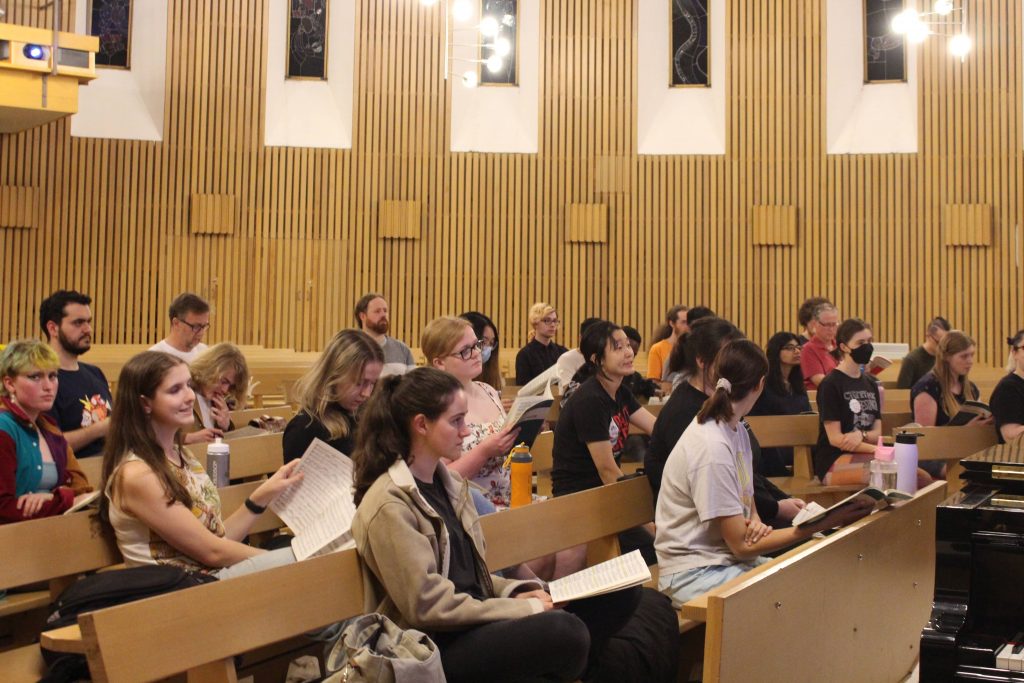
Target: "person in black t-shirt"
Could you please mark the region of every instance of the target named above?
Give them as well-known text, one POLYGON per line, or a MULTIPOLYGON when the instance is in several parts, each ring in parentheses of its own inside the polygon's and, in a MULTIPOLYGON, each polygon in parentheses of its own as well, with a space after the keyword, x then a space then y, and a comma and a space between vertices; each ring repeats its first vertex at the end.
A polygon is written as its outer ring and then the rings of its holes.
MULTIPOLYGON (((765 350, 769 365, 769 369, 764 390, 750 414, 754 416, 795 415, 811 411, 800 364, 801 346, 798 336, 790 332, 778 332, 770 338, 765 350)), ((793 448, 763 448, 761 454, 760 464, 754 463, 765 476, 789 476, 793 457, 793 448)))
POLYGON ((56 420, 68 443, 78 458, 101 455, 109 428, 112 399, 107 379, 99 368, 79 361, 79 357, 91 348, 92 330, 91 297, 75 291, 59 290, 45 299, 40 306, 40 325, 51 347, 57 354, 60 362, 57 395, 49 414, 56 420))
POLYGON ((523 386, 552 366, 567 349, 553 341, 561 322, 554 307, 546 303, 540 302, 532 305, 529 312, 529 322, 532 328, 531 339, 516 355, 516 385, 523 386))
POLYGON ((633 374, 633 351, 622 328, 608 321, 600 321, 589 328, 579 344, 586 362, 574 378, 580 386, 566 403, 560 414, 555 430, 552 490, 556 496, 563 495, 615 482, 623 475, 618 462, 632 423, 649 433, 654 426, 654 417, 636 401, 631 392, 623 384, 624 379, 633 374))
POLYGON ((999 442, 1004 443, 1014 439, 1024 432, 1024 330, 1020 330, 1013 336, 1006 340, 1011 349, 1011 372, 1000 381, 993 391, 990 400, 990 408, 992 412, 999 442))
POLYGON ((318 360, 295 386, 301 410, 288 422, 283 435, 283 450, 285 463, 301 457, 315 438, 351 457, 355 443, 356 413, 372 392, 384 368, 384 355, 380 345, 364 332, 350 329, 341 331, 330 341, 318 360))

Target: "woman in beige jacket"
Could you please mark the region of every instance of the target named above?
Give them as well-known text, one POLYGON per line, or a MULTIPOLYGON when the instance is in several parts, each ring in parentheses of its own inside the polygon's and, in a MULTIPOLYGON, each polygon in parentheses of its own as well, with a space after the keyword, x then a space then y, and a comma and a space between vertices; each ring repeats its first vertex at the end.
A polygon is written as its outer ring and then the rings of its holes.
POLYGON ((485 543, 466 482, 442 463, 442 458, 458 459, 465 436, 466 399, 459 381, 447 373, 431 368, 419 368, 406 375, 384 378, 364 408, 354 456, 356 515, 352 528, 359 553, 368 570, 366 608, 389 616, 400 625, 425 631, 438 643, 447 681, 575 681, 587 670, 589 655, 630 618, 639 596, 630 590, 581 601, 560 609, 538 582, 508 580, 488 573, 485 558, 485 543))

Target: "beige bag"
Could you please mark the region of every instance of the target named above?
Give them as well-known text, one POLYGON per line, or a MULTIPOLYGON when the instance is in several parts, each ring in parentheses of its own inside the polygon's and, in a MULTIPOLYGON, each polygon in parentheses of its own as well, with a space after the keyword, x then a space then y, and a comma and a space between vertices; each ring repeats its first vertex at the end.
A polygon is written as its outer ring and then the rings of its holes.
POLYGON ((435 643, 424 633, 411 629, 403 630, 386 617, 379 614, 367 614, 350 621, 326 659, 326 669, 331 674, 324 683, 446 683, 439 651, 435 643))

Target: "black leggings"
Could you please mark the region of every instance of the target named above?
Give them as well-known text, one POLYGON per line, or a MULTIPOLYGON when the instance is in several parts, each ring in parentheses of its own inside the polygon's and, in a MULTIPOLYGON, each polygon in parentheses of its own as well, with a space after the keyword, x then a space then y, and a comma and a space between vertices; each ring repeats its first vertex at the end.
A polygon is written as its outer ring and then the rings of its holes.
POLYGON ((444 672, 449 683, 488 681, 544 682, 559 681, 574 681, 582 677, 609 637, 622 628, 632 615, 640 599, 641 588, 632 588, 592 598, 572 602, 563 609, 553 610, 517 619, 494 622, 463 631, 435 633, 434 639, 440 650, 444 672))

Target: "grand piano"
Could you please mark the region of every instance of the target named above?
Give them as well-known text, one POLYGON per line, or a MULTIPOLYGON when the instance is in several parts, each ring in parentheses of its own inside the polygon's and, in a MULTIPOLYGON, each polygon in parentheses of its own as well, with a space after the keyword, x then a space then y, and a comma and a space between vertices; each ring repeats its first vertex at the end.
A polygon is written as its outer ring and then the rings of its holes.
POLYGON ((1024 683, 1024 439, 1009 444, 994 446, 962 460, 965 488, 938 506, 936 521, 936 570, 934 600, 930 619, 921 636, 920 677, 921 682, 972 681, 1012 681, 1024 683))

